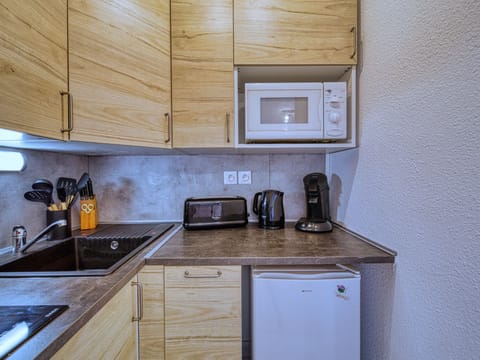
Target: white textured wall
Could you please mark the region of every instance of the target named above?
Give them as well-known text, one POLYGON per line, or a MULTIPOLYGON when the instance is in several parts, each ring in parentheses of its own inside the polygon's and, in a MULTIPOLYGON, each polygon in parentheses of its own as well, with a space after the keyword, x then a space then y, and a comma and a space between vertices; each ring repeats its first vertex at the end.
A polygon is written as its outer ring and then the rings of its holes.
POLYGON ((360 148, 355 150, 330 155, 333 217, 351 229, 398 251, 395 265, 368 265, 363 267, 362 308, 363 322, 362 359, 433 359, 478 359, 480 352, 480 57, 480 0, 424 0, 389 1, 362 0, 361 5, 361 38, 363 42, 363 57, 359 82, 360 148))

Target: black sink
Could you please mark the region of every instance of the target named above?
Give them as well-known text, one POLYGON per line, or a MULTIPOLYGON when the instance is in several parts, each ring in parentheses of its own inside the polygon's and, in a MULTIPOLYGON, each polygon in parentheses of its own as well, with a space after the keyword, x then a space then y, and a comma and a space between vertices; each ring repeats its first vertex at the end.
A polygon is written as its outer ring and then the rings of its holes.
POLYGON ((171 228, 174 224, 130 224, 128 225, 114 225, 96 233, 85 237, 73 237, 55 245, 27 255, 0 266, 0 277, 61 276, 100 276, 110 274, 138 252, 171 228))

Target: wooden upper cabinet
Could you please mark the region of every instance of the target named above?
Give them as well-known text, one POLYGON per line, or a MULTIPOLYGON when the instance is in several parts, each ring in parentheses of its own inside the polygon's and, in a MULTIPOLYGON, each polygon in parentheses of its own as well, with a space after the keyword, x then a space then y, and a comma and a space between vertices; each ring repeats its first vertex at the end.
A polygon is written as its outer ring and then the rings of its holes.
POLYGON ((67 91, 67 9, 66 0, 52 0, 48 1, 34 0, 27 1, 9 0, 2 0, 0 7, 0 128, 4 128, 57 139, 63 139, 61 129, 63 124, 62 99, 60 92, 67 91))
POLYGON ((69 0, 68 4, 69 28, 69 87, 73 100, 73 129, 70 134, 70 139, 84 141, 156 147, 171 147, 168 116, 170 112, 170 12, 168 0, 127 0, 123 1, 69 0))
POLYGON ((234 0, 234 45, 235 57, 234 61, 236 65, 341 65, 356 64, 356 37, 357 15, 357 0, 310 0, 302 1, 280 0, 234 0))
POLYGON ((220 0, 216 1, 194 0, 189 1, 177 0, 171 0, 172 42, 172 99, 173 121, 173 147, 232 147, 234 142, 233 133, 234 124, 233 107, 233 37, 232 0, 220 0))

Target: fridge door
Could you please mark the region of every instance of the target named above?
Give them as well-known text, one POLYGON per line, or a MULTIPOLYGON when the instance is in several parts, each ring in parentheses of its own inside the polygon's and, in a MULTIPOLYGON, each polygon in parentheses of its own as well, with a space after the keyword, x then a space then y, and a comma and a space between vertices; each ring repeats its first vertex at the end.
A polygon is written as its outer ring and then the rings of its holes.
POLYGON ((253 269, 252 274, 252 335, 253 341, 252 354, 254 360, 286 359, 313 360, 351 360, 360 359, 360 275, 334 269, 329 272, 324 269, 303 271, 273 271, 253 269))

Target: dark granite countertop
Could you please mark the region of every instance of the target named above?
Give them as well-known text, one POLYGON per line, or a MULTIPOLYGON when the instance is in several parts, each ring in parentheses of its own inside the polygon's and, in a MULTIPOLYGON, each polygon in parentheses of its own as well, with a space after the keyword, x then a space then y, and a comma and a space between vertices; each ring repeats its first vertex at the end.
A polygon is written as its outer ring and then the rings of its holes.
POLYGON ((327 264, 386 263, 394 263, 395 252, 381 247, 359 236, 339 227, 334 227, 333 232, 323 233, 308 233, 295 230, 293 222, 286 225, 284 229, 274 230, 268 230, 260 228, 254 223, 244 227, 210 230, 196 230, 180 231, 162 247, 146 260, 146 264, 183 265, 302 265, 327 264))
MULTIPOLYGON (((225 229, 188 231, 180 230, 164 245, 158 248, 162 238, 154 242, 110 275, 99 277, 18 278, 0 278, 0 305, 37 305, 66 304, 70 308, 62 314, 19 348, 9 359, 48 359, 57 351, 113 297, 145 264, 157 265, 299 265, 346 263, 394 263, 395 253, 373 245, 363 239, 340 228, 335 228, 332 233, 314 234, 296 231, 290 223, 282 230, 266 230, 258 228, 255 224, 250 224, 246 227, 225 229)), ((180 228, 177 226, 168 233, 173 233, 180 228)))

